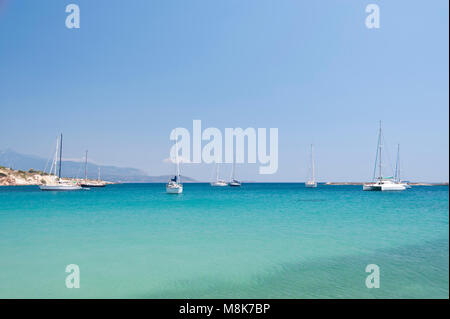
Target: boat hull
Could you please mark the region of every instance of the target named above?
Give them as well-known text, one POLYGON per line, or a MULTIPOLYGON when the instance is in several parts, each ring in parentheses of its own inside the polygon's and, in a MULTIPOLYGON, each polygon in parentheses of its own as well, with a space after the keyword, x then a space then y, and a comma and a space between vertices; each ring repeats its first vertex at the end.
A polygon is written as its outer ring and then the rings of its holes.
POLYGON ((363 190, 366 191, 382 191, 382 190, 381 186, 377 186, 373 184, 364 184, 363 186, 363 190))
POLYGON ((179 194, 183 192, 183 188, 182 186, 176 187, 170 186, 166 186, 166 192, 169 194, 179 194))
POLYGON ((105 184, 80 184, 81 187, 86 188, 95 188, 104 187, 107 185, 105 184))
POLYGON ((310 182, 306 182, 305 185, 306 188, 316 188, 317 186, 317 182, 316 182, 308 181, 310 182))
POLYGON ((403 185, 401 184, 395 184, 393 185, 383 185, 382 187, 382 191, 402 191, 406 189, 407 188, 403 185))
POLYGON ((78 185, 40 185, 39 188, 43 191, 71 191, 80 190, 82 187, 78 185))
POLYGON ((225 187, 229 185, 225 182, 214 182, 210 184, 212 185, 210 186, 215 187, 225 187))
POLYGON ((404 184, 396 183, 384 183, 386 184, 380 183, 372 183, 370 184, 364 184, 363 186, 363 190, 366 191, 402 191, 406 189, 407 188, 404 184))

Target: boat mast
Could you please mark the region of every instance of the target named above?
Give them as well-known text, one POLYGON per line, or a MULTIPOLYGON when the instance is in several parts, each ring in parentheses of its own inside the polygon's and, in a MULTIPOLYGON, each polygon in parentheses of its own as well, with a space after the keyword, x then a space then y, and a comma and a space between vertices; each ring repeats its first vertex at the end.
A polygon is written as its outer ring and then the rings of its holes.
POLYGON ((311 159, 312 175, 312 180, 314 183, 315 179, 315 175, 314 158, 314 153, 313 144, 311 144, 311 159))
POLYGON ((61 175, 62 153, 62 133, 61 133, 60 137, 60 141, 59 158, 59 166, 58 179, 61 179, 61 175))
POLYGON ((382 132, 381 125, 381 121, 380 119, 379 133, 379 139, 378 143, 379 151, 379 175, 378 179, 381 180, 382 178, 382 156, 381 158, 382 152, 382 132))
POLYGON ((96 180, 100 181, 100 167, 98 167, 98 179, 96 180))
POLYGON ((400 182, 400 154, 399 156, 400 148, 400 144, 398 144, 397 155, 396 167, 395 172, 395 178, 397 182, 400 182))
POLYGON ((176 170, 177 182, 180 183, 180 171, 179 167, 178 150, 178 142, 176 138, 176 170))
POLYGON ((231 180, 233 181, 235 178, 235 162, 233 158, 232 169, 231 180))
POLYGON ((87 160, 88 154, 88 150, 86 150, 85 161, 85 180, 87 183, 87 164, 88 164, 87 160))
POLYGON ((59 137, 57 137, 56 144, 55 152, 52 163, 49 173, 55 176, 56 176, 57 166, 58 159, 59 147, 59 137))

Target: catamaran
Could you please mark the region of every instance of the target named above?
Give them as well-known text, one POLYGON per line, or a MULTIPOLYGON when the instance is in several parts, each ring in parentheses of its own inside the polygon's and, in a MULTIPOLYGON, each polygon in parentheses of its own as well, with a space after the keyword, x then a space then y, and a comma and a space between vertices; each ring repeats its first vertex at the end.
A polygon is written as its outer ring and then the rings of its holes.
POLYGON ((50 169, 51 174, 53 170, 54 175, 56 175, 57 164, 59 164, 58 175, 57 179, 54 184, 50 184, 40 185, 39 188, 44 191, 65 191, 80 190, 82 187, 75 183, 67 182, 61 180, 62 156, 62 133, 58 139, 57 137, 56 149, 55 154, 52 165, 50 169), (59 161, 58 158, 58 153, 59 155, 59 161))
POLYGON ((311 146, 311 179, 305 182, 305 187, 310 188, 315 188, 317 187, 317 183, 315 179, 315 175, 314 156, 314 151, 312 143, 311 146))
POLYGON ((83 182, 79 185, 84 188, 101 187, 105 187, 106 185, 106 183, 100 181, 100 168, 98 168, 99 170, 98 178, 97 182, 89 182, 88 179, 88 169, 87 171, 88 163, 88 159, 87 161, 88 156, 88 152, 86 149, 85 160, 85 177, 84 182, 83 182))
POLYGON ((230 181, 228 184, 230 187, 239 187, 241 186, 241 182, 236 179, 235 176, 235 162, 233 161, 232 167, 232 171, 230 181))
POLYGON ((215 187, 219 187, 228 186, 228 183, 223 180, 219 179, 219 163, 216 163, 215 168, 215 181, 213 182, 211 182, 211 186, 215 187))
POLYGON ((178 145, 176 140, 175 149, 176 171, 176 175, 172 178, 169 181, 166 185, 166 192, 170 194, 179 194, 183 192, 183 186, 181 183, 180 176, 180 172, 178 154, 178 145))
POLYGON ((382 144, 383 136, 382 138, 381 120, 380 123, 377 150, 374 171, 373 179, 376 181, 369 183, 363 184, 363 191, 401 191, 406 189, 405 185, 396 181, 393 177, 385 178, 382 175, 382 144), (377 166, 378 163, 378 176, 379 177, 375 178, 377 166))

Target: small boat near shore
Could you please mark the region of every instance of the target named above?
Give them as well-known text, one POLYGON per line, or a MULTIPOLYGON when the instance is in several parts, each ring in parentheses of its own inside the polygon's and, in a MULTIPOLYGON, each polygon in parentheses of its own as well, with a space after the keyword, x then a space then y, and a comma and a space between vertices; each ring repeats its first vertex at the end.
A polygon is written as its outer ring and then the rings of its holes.
POLYGON ((87 170, 88 162, 87 160, 88 156, 88 152, 86 149, 85 160, 85 177, 84 181, 80 183, 80 186, 86 189, 94 188, 105 187, 106 185, 106 183, 102 182, 100 179, 100 168, 98 168, 98 176, 97 181, 89 181, 88 178, 88 168, 87 170))
POLYGON ((62 158, 62 133, 58 139, 57 137, 56 149, 54 159, 51 167, 50 172, 54 171, 54 175, 56 175, 56 170, 59 163, 58 175, 55 184, 50 184, 40 185, 39 188, 43 191, 71 191, 83 189, 80 185, 74 182, 63 181, 61 178, 62 158), (59 159, 57 158, 59 154, 59 159))

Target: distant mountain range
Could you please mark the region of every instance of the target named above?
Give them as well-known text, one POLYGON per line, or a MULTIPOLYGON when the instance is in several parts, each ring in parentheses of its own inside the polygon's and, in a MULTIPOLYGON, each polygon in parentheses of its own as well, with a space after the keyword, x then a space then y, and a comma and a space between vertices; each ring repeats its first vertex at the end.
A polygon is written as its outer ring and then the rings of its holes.
MULTIPOLYGON (((88 162, 88 178, 92 179, 96 179, 98 174, 98 168, 100 168, 101 178, 103 180, 114 182, 131 182, 156 183, 167 182, 171 176, 167 175, 157 176, 151 176, 139 169, 134 168, 120 167, 108 165, 100 165, 88 162)), ((38 156, 21 154, 9 149, 6 150, 0 151, 0 166, 9 167, 16 170, 22 170, 27 171, 31 169, 38 170, 42 170, 46 169, 48 171, 52 162, 38 156)), ((61 173, 62 177, 77 178, 84 178, 84 163, 76 161, 63 160, 62 171, 61 173)), ((181 177, 184 182, 197 182, 194 179, 184 176, 181 177)))

